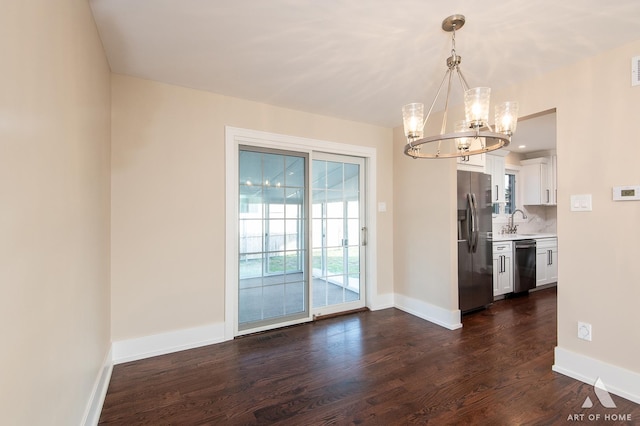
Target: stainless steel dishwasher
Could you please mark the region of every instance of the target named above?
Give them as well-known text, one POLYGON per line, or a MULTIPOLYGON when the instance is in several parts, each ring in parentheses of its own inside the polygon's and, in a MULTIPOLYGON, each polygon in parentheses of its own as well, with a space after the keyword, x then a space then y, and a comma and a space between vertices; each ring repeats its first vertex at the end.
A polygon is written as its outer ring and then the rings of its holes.
POLYGON ((532 239, 528 239, 524 240, 517 240, 514 242, 515 254, 514 277, 514 293, 525 292, 536 287, 536 241, 532 239))

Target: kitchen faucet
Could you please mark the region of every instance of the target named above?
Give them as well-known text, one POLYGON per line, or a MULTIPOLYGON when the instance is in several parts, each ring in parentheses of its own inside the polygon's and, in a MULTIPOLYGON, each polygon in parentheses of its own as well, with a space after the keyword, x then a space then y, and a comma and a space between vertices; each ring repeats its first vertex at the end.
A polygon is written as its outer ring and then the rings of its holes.
POLYGON ((519 211, 522 215, 523 219, 527 219, 527 217, 525 213, 521 209, 518 209, 514 210, 510 217, 509 222, 507 226, 506 232, 509 233, 517 233, 517 225, 514 226, 514 215, 519 211))

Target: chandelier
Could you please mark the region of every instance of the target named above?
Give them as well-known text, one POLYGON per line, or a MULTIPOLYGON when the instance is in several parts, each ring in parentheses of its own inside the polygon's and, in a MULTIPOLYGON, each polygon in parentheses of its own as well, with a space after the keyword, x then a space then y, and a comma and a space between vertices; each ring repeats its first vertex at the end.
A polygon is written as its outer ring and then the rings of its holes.
POLYGON ((404 148, 404 154, 414 158, 445 158, 462 157, 467 161, 469 156, 484 153, 508 146, 512 135, 515 131, 517 122, 518 103, 509 101, 495 106, 495 130, 489 125, 490 95, 491 88, 485 87, 470 88, 460 68, 461 58, 455 51, 455 33, 465 24, 465 17, 461 15, 451 15, 442 22, 442 30, 452 33, 452 46, 451 55, 446 61, 447 69, 434 99, 424 120, 424 103, 412 103, 405 105, 402 109, 404 129, 407 142, 404 148), (446 134, 449 102, 454 71, 457 75, 464 93, 465 119, 455 123, 453 131, 446 134), (440 135, 424 136, 424 129, 444 85, 445 81, 448 81, 446 101, 440 135))

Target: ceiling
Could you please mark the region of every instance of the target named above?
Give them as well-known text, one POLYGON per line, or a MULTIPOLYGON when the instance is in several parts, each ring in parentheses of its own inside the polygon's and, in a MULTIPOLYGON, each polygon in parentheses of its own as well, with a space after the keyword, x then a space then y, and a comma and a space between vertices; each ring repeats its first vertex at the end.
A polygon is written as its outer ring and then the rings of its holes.
POLYGON ((505 149, 513 152, 525 154, 535 152, 552 150, 556 150, 556 115, 555 111, 548 111, 531 117, 527 117, 518 121, 516 131, 512 137, 510 145, 505 149))
POLYGON ((414 0, 134 0, 89 0, 112 72, 199 89, 288 108, 389 127, 401 126, 401 106, 410 102, 431 103, 445 70, 445 61, 451 50, 450 34, 441 30, 441 22, 447 16, 458 13, 466 16, 466 25, 456 34, 456 51, 463 59, 461 67, 470 85, 498 88, 523 81, 614 47, 640 39, 640 0, 601 1, 515 0, 456 1, 414 0))

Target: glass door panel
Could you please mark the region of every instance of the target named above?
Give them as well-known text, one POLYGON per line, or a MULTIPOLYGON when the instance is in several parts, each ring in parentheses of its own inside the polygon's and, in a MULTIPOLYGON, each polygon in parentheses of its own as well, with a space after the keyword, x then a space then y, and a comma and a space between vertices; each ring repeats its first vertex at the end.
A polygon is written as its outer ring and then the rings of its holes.
POLYGON ((306 169, 306 155, 280 152, 271 150, 265 151, 255 148, 241 147, 239 154, 239 263, 238 310, 238 330, 247 330, 310 316, 309 309, 306 236, 307 226, 305 195, 306 169))
POLYGON ((363 263, 363 247, 360 240, 361 231, 364 224, 363 218, 364 204, 364 182, 362 177, 365 162, 361 159, 327 154, 314 156, 312 167, 312 264, 313 311, 319 315, 353 309, 364 306, 363 263))

